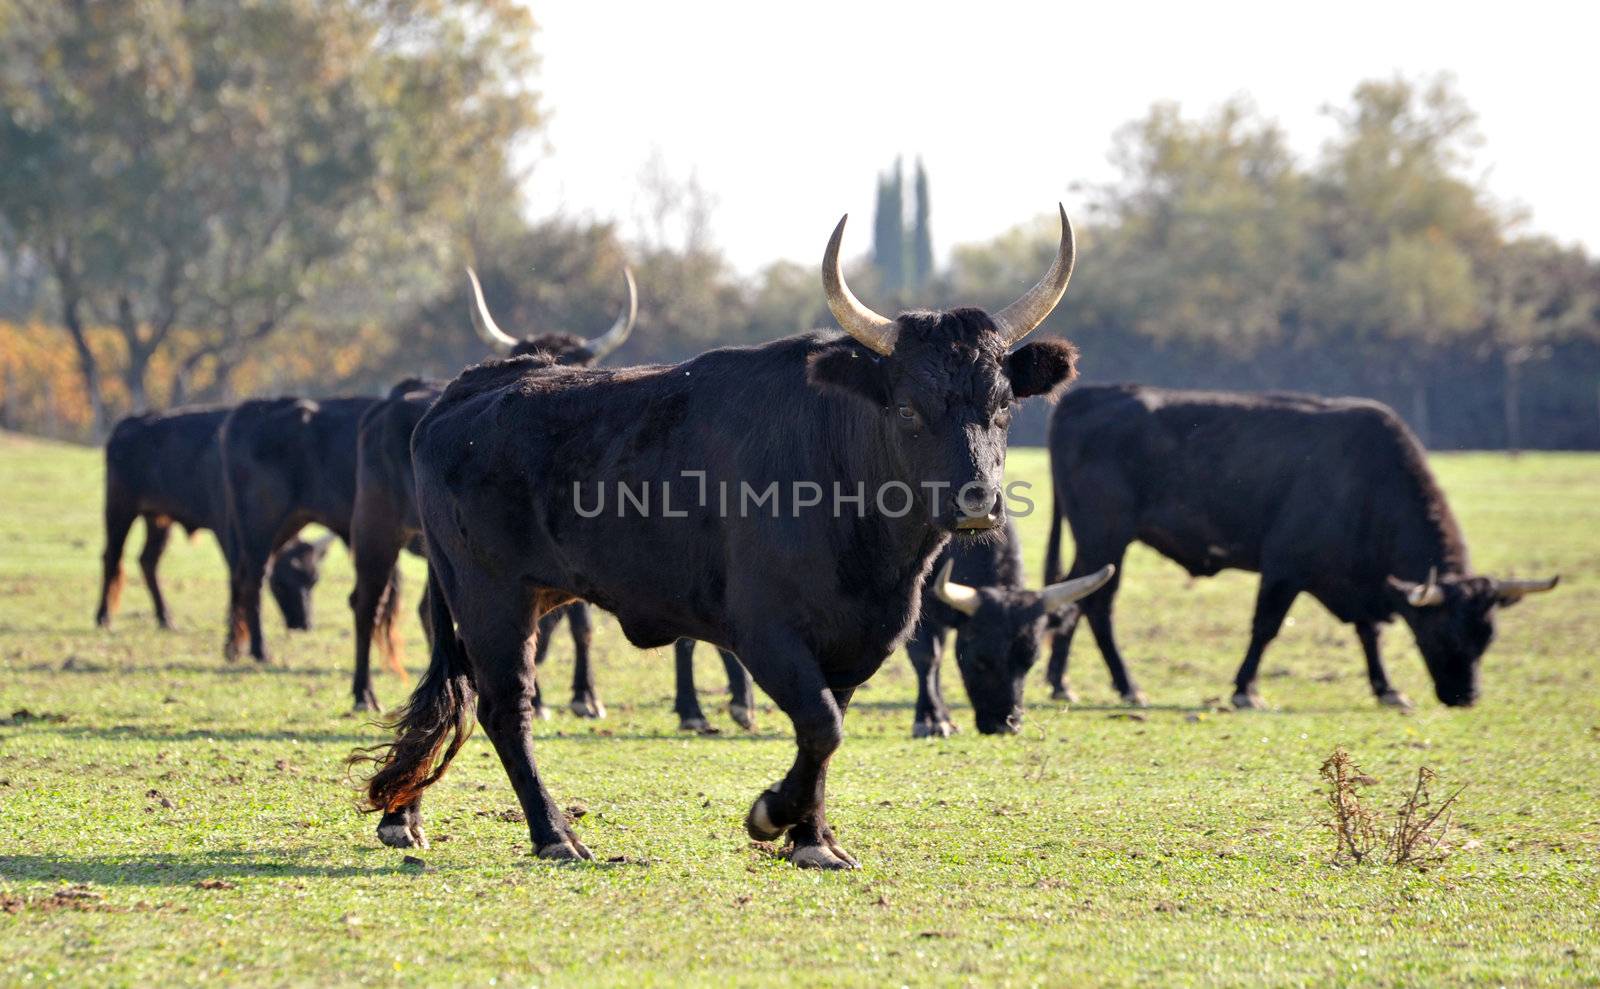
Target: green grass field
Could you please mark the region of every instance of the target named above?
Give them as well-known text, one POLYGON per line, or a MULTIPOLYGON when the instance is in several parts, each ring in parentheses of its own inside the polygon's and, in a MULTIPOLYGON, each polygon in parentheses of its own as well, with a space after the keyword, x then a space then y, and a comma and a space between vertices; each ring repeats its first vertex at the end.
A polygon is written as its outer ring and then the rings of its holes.
MULTIPOLYGON (((225 577, 212 537, 171 547, 163 571, 179 632, 156 631, 129 547, 129 584, 115 629, 95 630, 101 472, 98 452, 0 437, 0 950, 0 984, 713 984, 1596 984, 1600 966, 1600 457, 1459 455, 1435 460, 1482 571, 1529 576, 1560 571, 1563 586, 1506 612, 1484 668, 1485 699, 1471 711, 1440 707, 1403 625, 1387 634, 1390 675, 1419 705, 1409 717, 1373 704, 1355 636, 1303 598, 1263 666, 1269 713, 1215 713, 1245 646, 1254 580, 1238 573, 1196 583, 1143 548, 1131 555, 1119 610, 1124 651, 1154 705, 1141 720, 1119 709, 1086 629, 1072 664, 1081 705, 1051 705, 1038 668, 1021 737, 978 737, 950 662, 946 688, 964 732, 943 742, 909 738, 913 681, 902 655, 857 693, 830 779, 830 816, 865 869, 849 874, 801 873, 749 843, 740 824, 751 799, 790 764, 789 724, 768 706, 756 735, 735 730, 715 697, 705 698, 720 737, 681 737, 671 710, 671 650, 639 653, 603 618, 595 648, 608 720, 585 723, 563 713, 538 728, 541 769, 558 801, 588 806, 578 829, 601 863, 561 867, 532 859, 509 784, 479 733, 426 805, 433 844, 421 869, 376 842, 374 818, 358 814, 342 760, 386 735, 349 711, 349 557, 335 549, 317 596, 317 631, 290 637, 270 607, 267 631, 280 665, 225 667, 220 656, 225 577), (1330 865, 1333 846, 1320 821, 1318 765, 1341 744, 1379 781, 1369 794, 1391 803, 1423 764, 1461 786, 1453 857, 1428 872, 1330 865)), ((1014 450, 1010 468, 1049 504, 1044 452, 1014 450)), ((405 617, 409 667, 419 673, 426 653, 411 605, 422 573, 412 561, 405 617)), ((548 697, 564 700, 570 654, 563 630, 549 670, 548 697)), ((1047 520, 1044 510, 1022 522, 1032 572, 1038 574, 1047 520)), ((701 685, 720 687, 715 654, 702 648, 701 685)), ((405 693, 388 675, 377 686, 392 707, 405 693)))

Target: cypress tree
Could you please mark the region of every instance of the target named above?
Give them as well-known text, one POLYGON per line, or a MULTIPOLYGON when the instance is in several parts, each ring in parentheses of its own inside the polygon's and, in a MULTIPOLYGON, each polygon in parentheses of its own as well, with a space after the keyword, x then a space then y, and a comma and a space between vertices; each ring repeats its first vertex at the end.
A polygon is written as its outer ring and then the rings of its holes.
POLYGON ((914 187, 915 200, 914 226, 911 232, 912 243, 910 251, 912 266, 911 284, 914 290, 921 292, 932 278, 934 265, 929 220, 930 210, 928 178, 920 155, 916 163, 914 187))

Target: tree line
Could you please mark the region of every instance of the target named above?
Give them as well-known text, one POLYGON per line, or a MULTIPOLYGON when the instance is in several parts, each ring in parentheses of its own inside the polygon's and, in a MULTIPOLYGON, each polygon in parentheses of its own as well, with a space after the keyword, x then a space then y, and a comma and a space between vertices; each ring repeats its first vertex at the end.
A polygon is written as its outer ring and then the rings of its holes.
MULTIPOLYGON (((622 299, 621 264, 633 265, 642 299, 638 328, 616 361, 663 361, 830 325, 813 263, 777 262, 742 276, 714 246, 714 194, 655 160, 639 178, 644 211, 638 230, 562 217, 531 222, 514 207, 526 182, 517 151, 540 139, 545 112, 529 82, 537 65, 534 21, 511 0, 397 0, 377 5, 301 0, 27 4, 0 2, 0 420, 5 426, 93 440, 127 410, 274 392, 313 394, 376 390, 417 371, 447 377, 484 354, 467 325, 463 264, 475 264, 500 323, 513 332, 597 332, 612 320, 622 299)), ((1392 403, 1433 447, 1600 447, 1600 267, 1582 251, 1526 232, 1520 216, 1488 195, 1474 174, 1475 118, 1446 78, 1363 82, 1334 113, 1335 134, 1310 161, 1293 154, 1282 128, 1239 99, 1197 117, 1161 103, 1113 137, 1114 180, 1086 191, 1077 219, 1081 260, 1070 298, 1046 327, 1080 343, 1086 379, 1365 395, 1392 403)), ((900 161, 880 176, 871 250, 849 276, 873 306, 1003 305, 1044 270, 1054 249, 1053 217, 1042 216, 983 243, 956 245, 937 267, 929 176, 917 159, 908 184, 900 161)), ((1016 442, 1041 442, 1043 409, 1030 409, 1014 428, 1016 442)))

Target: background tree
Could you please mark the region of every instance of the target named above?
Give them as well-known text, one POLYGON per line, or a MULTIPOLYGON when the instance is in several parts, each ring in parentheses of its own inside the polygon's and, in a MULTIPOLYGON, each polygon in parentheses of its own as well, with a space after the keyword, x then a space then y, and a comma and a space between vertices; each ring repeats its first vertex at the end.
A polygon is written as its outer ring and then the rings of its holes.
POLYGON ((931 205, 927 173, 920 156, 916 159, 914 186, 914 214, 912 228, 910 232, 911 288, 914 294, 923 292, 935 276, 935 269, 930 222, 931 205))
POLYGON ((461 176, 503 175, 505 152, 539 121, 536 103, 519 82, 532 66, 528 15, 504 0, 401 0, 376 6, 314 0, 270 0, 248 5, 200 0, 155 0, 137 5, 79 1, 16 7, 0 35, 0 218, 19 249, 50 272, 60 322, 72 340, 97 431, 106 423, 104 361, 88 341, 90 321, 114 326, 120 347, 116 362, 130 407, 225 392, 240 361, 309 310, 351 312, 352 287, 359 284, 363 315, 379 318, 409 305, 461 219, 461 176))
POLYGON ((905 298, 907 285, 907 247, 904 218, 904 193, 901 161, 897 158, 891 170, 879 178, 872 251, 873 262, 878 271, 880 287, 898 304, 905 298))

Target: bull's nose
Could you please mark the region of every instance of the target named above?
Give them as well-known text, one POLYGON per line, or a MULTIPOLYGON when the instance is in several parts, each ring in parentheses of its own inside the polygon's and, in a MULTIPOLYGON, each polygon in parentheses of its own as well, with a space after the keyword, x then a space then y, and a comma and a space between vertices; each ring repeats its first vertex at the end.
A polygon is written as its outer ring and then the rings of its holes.
POLYGON ((983 484, 969 484, 950 496, 949 506, 955 518, 957 529, 987 529, 997 525, 1002 517, 1002 502, 1000 490, 994 486, 983 484))

